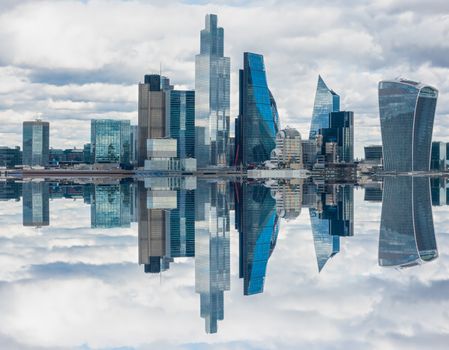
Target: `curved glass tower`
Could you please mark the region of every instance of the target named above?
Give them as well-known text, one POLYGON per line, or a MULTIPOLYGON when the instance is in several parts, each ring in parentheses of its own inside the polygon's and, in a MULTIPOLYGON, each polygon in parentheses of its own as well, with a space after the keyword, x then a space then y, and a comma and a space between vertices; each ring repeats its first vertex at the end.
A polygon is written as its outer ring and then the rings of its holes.
POLYGON ((430 166, 431 143, 434 118, 438 94, 438 90, 430 86, 412 81, 400 79, 392 81, 380 81, 379 86, 379 103, 381 130, 383 146, 384 168, 387 171, 409 172, 414 171, 429 171, 430 166))
POLYGON ((276 135, 280 129, 279 115, 278 115, 276 103, 268 87, 263 56, 255 53, 244 53, 244 69, 240 71, 240 92, 239 115, 236 121, 236 163, 246 166, 253 164, 258 164, 270 159, 271 152, 275 147, 276 135))
POLYGON ((429 177, 385 177, 384 182, 384 189, 379 242, 379 254, 378 258, 379 266, 386 267, 408 267, 424 263, 438 258, 438 252, 435 237, 431 206, 430 185, 429 177))
POLYGON ((319 74, 318 79, 317 86, 314 104, 313 111, 311 126, 309 135, 309 139, 313 139, 317 136, 320 129, 325 128, 329 128, 329 113, 334 112, 340 111, 340 96, 332 90, 328 88, 321 76, 319 74))

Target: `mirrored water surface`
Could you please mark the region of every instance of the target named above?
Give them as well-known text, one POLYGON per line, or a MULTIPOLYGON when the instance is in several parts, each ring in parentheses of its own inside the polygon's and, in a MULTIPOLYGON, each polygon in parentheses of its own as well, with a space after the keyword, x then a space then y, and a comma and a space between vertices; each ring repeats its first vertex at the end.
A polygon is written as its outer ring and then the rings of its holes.
POLYGON ((191 178, 148 178, 141 181, 100 179, 87 183, 68 181, 0 181, 0 345, 6 349, 55 349, 68 348, 91 349, 217 348, 224 349, 419 349, 426 348, 431 339, 433 349, 446 348, 449 341, 449 207, 449 189, 445 179, 418 177, 387 177, 382 180, 334 184, 316 179, 256 182, 191 178))

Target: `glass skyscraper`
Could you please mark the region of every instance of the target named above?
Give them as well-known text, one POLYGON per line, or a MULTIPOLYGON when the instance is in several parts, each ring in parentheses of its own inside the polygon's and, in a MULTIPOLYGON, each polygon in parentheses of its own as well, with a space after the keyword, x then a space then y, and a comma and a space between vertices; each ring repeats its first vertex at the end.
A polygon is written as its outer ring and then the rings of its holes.
POLYGON ((337 148, 336 150, 338 162, 350 163, 354 163, 354 113, 350 111, 341 111, 339 112, 332 112, 328 114, 329 122, 329 127, 327 128, 320 129, 319 132, 323 137, 323 147, 325 147, 326 143, 331 142, 335 143, 337 148))
POLYGON ((130 120, 118 120, 102 119, 100 120, 91 120, 91 144, 94 163, 112 163, 129 164, 131 147, 130 140, 130 120))
POLYGON ((258 54, 250 53, 244 53, 244 69, 240 71, 240 92, 239 115, 236 121, 235 141, 236 155, 236 164, 241 164, 245 166, 252 164, 262 163, 270 158, 271 152, 276 146, 276 135, 280 129, 280 125, 279 118, 275 101, 268 87, 263 56, 258 54))
POLYGON ((379 86, 379 102, 380 118, 383 148, 384 170, 389 171, 407 172, 416 171, 429 171, 430 167, 431 144, 434 118, 438 95, 438 91, 434 88, 424 84, 402 79, 391 81, 380 81, 379 86))
POLYGON ((409 267, 436 259, 438 255, 433 222, 429 178, 405 176, 403 177, 385 177, 384 182, 384 192, 382 208, 379 244, 379 255, 378 260, 380 266, 399 267, 409 267))
POLYGON ((217 16, 213 14, 207 14, 205 22, 205 29, 201 30, 200 54, 196 56, 195 65, 195 89, 196 95, 195 110, 196 146, 195 150, 198 167, 203 168, 209 166, 226 166, 230 160, 227 154, 230 125, 230 57, 224 57, 224 29, 217 26, 217 16))
POLYGON ((311 126, 309 135, 309 139, 314 139, 318 134, 320 129, 329 127, 329 113, 334 112, 340 111, 340 96, 336 94, 333 90, 329 89, 320 75, 319 74, 314 104, 313 111, 311 126))
POLYGON ((25 121, 23 124, 23 165, 34 166, 44 166, 48 165, 49 159, 49 123, 39 120, 34 121, 25 121))
POLYGON ((195 158, 195 91, 187 91, 173 90, 169 92, 170 96, 170 126, 169 128, 170 132, 169 137, 177 140, 177 157, 181 159, 190 158, 195 158))

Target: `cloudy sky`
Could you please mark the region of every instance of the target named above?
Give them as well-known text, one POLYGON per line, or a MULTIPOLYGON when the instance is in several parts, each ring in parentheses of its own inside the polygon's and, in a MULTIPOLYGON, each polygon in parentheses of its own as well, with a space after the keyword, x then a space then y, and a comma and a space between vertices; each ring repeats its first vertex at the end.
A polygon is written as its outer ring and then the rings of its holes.
POLYGON ((263 294, 243 297, 243 283, 239 276, 239 257, 238 234, 231 224, 231 290, 225 292, 224 319, 218 323, 218 334, 205 335, 204 320, 200 316, 199 294, 195 292, 195 259, 177 259, 163 275, 147 275, 138 264, 137 227, 109 229, 90 229, 90 207, 81 200, 57 199, 50 201, 50 226, 39 228, 22 226, 22 202, 1 202, 0 211, 0 349, 127 349, 268 349, 368 349, 372 350, 425 349, 447 349, 449 338, 449 280, 449 219, 447 206, 433 208, 435 229, 439 258, 421 266, 400 270, 379 267, 377 261, 381 204, 363 201, 363 190, 355 190, 354 237, 341 238, 341 251, 318 273, 308 210, 304 208, 298 218, 288 222, 281 219, 281 227, 276 247, 269 261, 263 294))
POLYGON ((448 141, 449 113, 449 7, 446 0, 341 0, 337 1, 267 0, 222 1, 186 0, 123 1, 117 0, 51 1, 39 0, 27 1, 1 0, 0 8, 0 145, 21 145, 21 123, 39 114, 51 123, 51 146, 56 147, 80 147, 89 141, 90 125, 88 121, 93 118, 127 118, 137 122, 137 84, 146 73, 158 72, 160 68, 179 87, 194 88, 194 58, 199 49, 199 31, 203 28, 205 13, 216 13, 225 31, 225 54, 231 57, 232 81, 232 119, 237 115, 238 85, 237 72, 242 63, 242 52, 249 51, 265 54, 269 85, 277 101, 282 124, 297 127, 304 136, 308 134, 315 88, 318 74, 342 97, 342 108, 356 112, 356 155, 361 156, 362 144, 380 142, 377 100, 377 84, 379 80, 401 76, 435 85, 440 92, 434 131, 435 139, 448 141))

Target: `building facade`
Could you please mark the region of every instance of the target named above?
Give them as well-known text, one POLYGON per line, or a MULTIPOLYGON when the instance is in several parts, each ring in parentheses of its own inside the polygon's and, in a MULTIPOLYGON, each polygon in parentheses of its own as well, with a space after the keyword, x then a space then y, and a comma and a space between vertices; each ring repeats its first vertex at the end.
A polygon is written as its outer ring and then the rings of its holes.
POLYGON ((177 157, 180 159, 191 158, 195 158, 195 91, 190 90, 188 91, 174 90, 170 92, 170 118, 169 137, 177 140, 177 157))
MULTIPOLYGON (((329 128, 324 128, 319 130, 319 134, 322 135, 322 146, 324 148, 329 144, 335 145, 335 162, 340 163, 354 163, 354 117, 353 112, 347 111, 342 111, 340 112, 332 112, 328 114, 329 124, 329 128)), ((325 149, 321 153, 328 154, 325 149)))
POLYGON ((196 145, 195 150, 198 166, 202 168, 209 166, 218 166, 223 167, 228 165, 229 159, 227 152, 230 127, 230 58, 224 56, 224 29, 217 26, 217 16, 213 14, 207 14, 205 21, 205 29, 201 30, 200 52, 195 59, 195 89, 196 95, 195 112, 196 145))
POLYGON ((316 93, 314 103, 309 139, 315 139, 319 133, 320 128, 321 129, 329 127, 329 114, 332 112, 336 112, 340 111, 340 96, 330 89, 328 87, 320 75, 319 74, 318 79, 316 93))
POLYGON ((34 226, 39 227, 50 225, 49 205, 49 186, 48 182, 42 182, 26 182, 22 184, 23 208, 23 226, 34 226))
POLYGON ((22 165, 22 152, 19 147, 9 148, 11 147, 0 147, 0 167, 13 168, 18 165, 22 165))
POLYGON ((91 141, 92 159, 93 163, 109 163, 130 164, 130 120, 124 120, 98 119, 100 120, 91 120, 91 141))
POLYGON ((23 124, 23 165, 34 166, 44 166, 48 165, 49 159, 49 123, 39 120, 34 121, 25 121, 23 124))
POLYGON ((280 123, 276 103, 268 87, 263 56, 258 54, 250 53, 244 53, 244 68, 240 72, 240 92, 239 115, 236 121, 235 140, 236 146, 236 164, 244 166, 244 167, 258 164, 270 159, 271 153, 276 145, 276 136, 280 129, 280 123))
POLYGON ((278 132, 276 138, 276 148, 272 151, 271 156, 271 160, 280 167, 291 168, 299 169, 303 167, 302 141, 300 133, 295 129, 291 128, 287 128, 278 132))
POLYGON ((424 84, 402 79, 390 81, 380 81, 379 86, 379 108, 383 148, 384 170, 401 172, 424 171, 429 171, 430 167, 431 143, 434 118, 438 94, 438 90, 430 86, 424 84))
POLYGON ((447 159, 446 150, 446 143, 442 142, 432 142, 431 155, 431 167, 430 165, 431 170, 440 171, 445 171, 447 168, 446 164, 447 162, 446 157, 447 159))
POLYGON ((365 161, 370 163, 377 164, 382 164, 383 155, 382 154, 382 145, 370 145, 364 147, 365 161))

